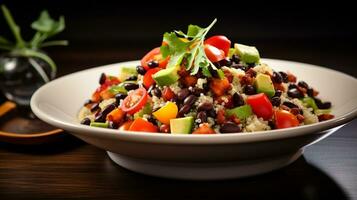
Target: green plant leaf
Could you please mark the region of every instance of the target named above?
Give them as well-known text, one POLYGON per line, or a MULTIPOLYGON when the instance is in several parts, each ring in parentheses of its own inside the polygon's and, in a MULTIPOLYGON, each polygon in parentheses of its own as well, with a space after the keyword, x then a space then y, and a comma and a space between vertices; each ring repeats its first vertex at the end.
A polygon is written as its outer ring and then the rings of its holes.
POLYGON ((38 19, 31 24, 31 27, 41 33, 46 35, 48 37, 52 36, 64 30, 65 26, 65 23, 63 15, 62 17, 61 15, 58 21, 56 21, 50 17, 49 13, 45 10, 43 11, 42 11, 38 19))
POLYGON ((14 36, 16 41, 16 45, 18 48, 22 48, 25 47, 25 42, 22 38, 20 28, 15 22, 12 16, 10 11, 9 11, 5 5, 1 5, 1 7, 4 17, 6 20, 14 36))

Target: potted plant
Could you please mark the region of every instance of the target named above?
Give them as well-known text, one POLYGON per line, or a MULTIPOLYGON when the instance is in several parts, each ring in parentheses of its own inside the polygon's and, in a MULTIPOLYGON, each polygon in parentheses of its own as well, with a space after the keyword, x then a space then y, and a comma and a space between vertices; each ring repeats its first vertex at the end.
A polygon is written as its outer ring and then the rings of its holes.
POLYGON ((26 41, 22 38, 20 28, 15 22, 9 10, 3 4, 1 8, 3 15, 14 37, 15 41, 13 42, 0 35, 0 51, 2 52, 0 55, 0 88, 7 98, 17 103, 17 104, 26 106, 28 106, 33 92, 42 85, 51 80, 56 76, 56 65, 52 59, 41 49, 45 47, 59 45, 68 45, 67 40, 58 40, 48 41, 48 39, 63 31, 65 27, 65 21, 63 16, 60 16, 58 21, 52 19, 46 10, 42 11, 38 19, 31 24, 31 28, 35 30, 36 32, 30 41, 26 41))

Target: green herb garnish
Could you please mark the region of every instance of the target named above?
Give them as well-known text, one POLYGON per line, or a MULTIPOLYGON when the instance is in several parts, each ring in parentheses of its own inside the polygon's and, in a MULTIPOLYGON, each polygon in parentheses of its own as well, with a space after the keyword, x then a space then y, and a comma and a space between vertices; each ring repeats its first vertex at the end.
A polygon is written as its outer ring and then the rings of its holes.
POLYGON ((10 12, 6 6, 2 5, 1 9, 9 27, 11 30, 15 39, 15 42, 12 42, 4 37, 0 35, 0 49, 10 51, 10 54, 16 56, 32 57, 41 59, 48 63, 52 70, 52 74, 56 72, 56 66, 53 60, 47 55, 41 51, 41 48, 50 46, 61 45, 68 45, 68 41, 64 40, 45 41, 49 38, 63 31, 65 27, 65 21, 63 16, 60 16, 58 21, 52 19, 46 10, 42 11, 38 19, 31 24, 31 28, 37 31, 31 40, 27 42, 23 39, 21 35, 21 31, 20 27, 16 24, 10 12))
POLYGON ((167 44, 162 45, 160 49, 161 53, 164 58, 170 55, 170 60, 167 66, 167 68, 183 65, 186 69, 191 71, 191 75, 196 75, 201 67, 203 75, 210 77, 212 76, 209 69, 210 65, 214 70, 218 70, 211 61, 207 57, 204 50, 204 41, 205 37, 208 32, 216 22, 218 20, 214 19, 212 23, 206 28, 202 28, 196 25, 188 25, 187 35, 181 31, 166 32, 163 37, 163 41, 167 44))

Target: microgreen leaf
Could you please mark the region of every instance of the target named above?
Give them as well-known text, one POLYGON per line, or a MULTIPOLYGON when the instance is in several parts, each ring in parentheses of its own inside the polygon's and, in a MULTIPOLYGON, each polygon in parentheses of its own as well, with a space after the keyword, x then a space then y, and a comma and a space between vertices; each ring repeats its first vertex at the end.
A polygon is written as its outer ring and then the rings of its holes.
MULTIPOLYGON (((191 70, 192 75, 196 74, 200 68, 203 70, 205 75, 209 77, 211 75, 208 69, 208 65, 213 65, 209 60, 205 54, 204 49, 204 40, 206 35, 210 29, 215 23, 216 19, 207 27, 203 28, 196 25, 189 25, 188 28, 187 34, 185 34, 181 31, 176 31, 169 33, 165 33, 163 40, 166 44, 161 46, 160 50, 163 57, 170 56, 170 60, 167 66, 168 68, 176 66, 181 65, 182 60, 186 61, 184 64, 187 70, 191 70)), ((215 66, 211 67, 216 70, 215 66)))

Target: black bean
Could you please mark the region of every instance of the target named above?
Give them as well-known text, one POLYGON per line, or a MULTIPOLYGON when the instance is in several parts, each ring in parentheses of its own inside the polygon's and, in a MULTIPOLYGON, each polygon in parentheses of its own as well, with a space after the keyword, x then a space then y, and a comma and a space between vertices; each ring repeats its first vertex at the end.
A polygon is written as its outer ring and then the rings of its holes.
POLYGON ((189 112, 191 108, 191 106, 189 105, 183 105, 180 109, 178 113, 179 118, 180 117, 181 117, 185 116, 183 115, 189 112))
POLYGON ((124 83, 124 88, 129 91, 130 90, 134 90, 140 87, 139 86, 139 85, 135 83, 124 83))
POLYGON ((205 83, 202 85, 205 92, 206 94, 210 89, 210 88, 208 83, 205 83))
POLYGON ((287 73, 281 71, 279 72, 282 78, 284 83, 288 83, 288 77, 287 73))
POLYGON ((136 67, 136 70, 139 74, 144 75, 145 75, 146 71, 146 70, 143 66, 139 65, 136 67))
POLYGON ((250 85, 246 85, 244 88, 244 93, 248 94, 246 95, 251 95, 256 94, 256 92, 254 86, 250 85))
POLYGON ((248 67, 248 68, 252 68, 256 66, 256 63, 247 63, 248 67))
POLYGON ((207 116, 206 112, 202 111, 200 113, 199 111, 196 118, 200 120, 200 123, 203 123, 207 122, 207 116))
POLYGON ((281 101, 280 97, 272 97, 271 100, 272 105, 277 107, 280 106, 281 101))
POLYGON ((298 86, 302 87, 306 89, 310 88, 309 87, 307 83, 303 81, 299 81, 298 84, 298 86))
POLYGON ((298 90, 299 89, 293 88, 295 89, 288 90, 288 91, 287 93, 289 97, 294 98, 303 98, 304 96, 305 95, 298 90))
POLYGON ((245 103, 243 98, 240 94, 236 93, 234 93, 232 97, 233 101, 233 103, 234 107, 243 106, 245 103))
POLYGON ((88 106, 86 105, 93 103, 91 99, 87 99, 84 104, 84 106, 88 106))
POLYGON ((208 67, 210 72, 212 76, 212 77, 216 78, 220 78, 219 77, 217 70, 213 69, 213 68, 211 65, 208 67))
POLYGON ((106 117, 105 114, 104 116, 102 112, 98 112, 98 115, 96 116, 94 121, 97 122, 105 122, 106 121, 106 117))
POLYGON ((271 129, 275 129, 275 124, 271 119, 270 121, 269 119, 268 124, 271 128, 271 129))
POLYGON ((321 109, 327 109, 331 108, 331 102, 323 102, 319 99, 315 98, 315 102, 318 108, 321 109))
POLYGON ((194 104, 197 99, 198 98, 194 95, 190 95, 184 100, 183 104, 185 105, 189 105, 190 107, 194 104))
POLYGON ((136 81, 137 80, 137 76, 135 75, 133 75, 129 77, 124 81, 136 81))
POLYGON ((312 88, 308 88, 307 90, 307 94, 309 97, 313 97, 314 95, 314 90, 312 88))
POLYGON ((223 59, 220 61, 219 60, 219 64, 222 68, 223 66, 230 67, 232 64, 233 63, 229 60, 231 59, 225 58, 223 59))
POLYGON ((100 77, 99 82, 100 85, 104 84, 106 80, 106 76, 105 73, 102 73, 100 77))
POLYGON ((282 91, 280 90, 276 90, 274 96, 275 97, 280 97, 282 95, 282 91))
POLYGON ((232 55, 232 58, 231 59, 233 62, 238 64, 240 61, 240 59, 238 55, 232 55))
POLYGON ((157 125, 157 120, 153 117, 150 115, 151 116, 147 118, 148 122, 153 123, 151 124, 157 125))
POLYGON ((179 92, 178 90, 177 96, 178 100, 182 101, 190 94, 189 89, 185 88, 181 89, 179 92))
POLYGON ((290 108, 299 108, 297 105, 293 103, 288 101, 284 101, 283 104, 284 105, 290 108))
POLYGON ((119 93, 115 95, 116 102, 116 106, 119 106, 121 100, 125 99, 127 96, 128 95, 121 93, 119 93))
POLYGON ((99 109, 100 108, 98 103, 94 103, 91 107, 90 111, 93 112, 99 109))
POLYGON ((246 68, 243 64, 232 64, 231 66, 232 68, 241 69, 241 70, 246 71, 247 70, 247 66, 246 68))
POLYGON ((200 111, 208 111, 213 109, 213 104, 209 102, 203 102, 199 104, 197 108, 198 113, 200 111))
POLYGON ((223 123, 225 124, 221 125, 220 130, 221 133, 232 133, 241 132, 241 130, 240 126, 236 124, 231 122, 226 122, 228 123, 223 123))
POLYGON ((214 109, 210 109, 212 110, 207 111, 207 115, 210 117, 215 118, 216 117, 216 113, 214 109))
POLYGON ((90 125, 91 121, 89 118, 84 118, 80 123, 84 125, 90 125))
POLYGON ((108 124, 108 128, 113 129, 118 129, 119 128, 118 124, 114 123, 113 121, 109 121, 108 124))
POLYGON ((283 78, 280 73, 278 73, 274 71, 272 77, 273 84, 274 83, 278 83, 279 84, 283 82, 283 78))
POLYGON ((215 62, 213 63, 216 68, 220 69, 221 67, 220 63, 219 62, 215 62))
POLYGON ((154 60, 150 61, 146 64, 151 68, 154 68, 159 66, 159 65, 158 61, 154 60))
POLYGON ((157 97, 160 98, 162 94, 161 90, 157 87, 156 86, 153 90, 153 94, 157 97))
POLYGON ((107 105, 104 109, 103 108, 102 115, 104 115, 105 118, 106 116, 107 115, 113 110, 116 108, 115 104, 111 104, 107 105))
POLYGON ((194 95, 199 97, 201 94, 202 92, 204 95, 205 91, 203 88, 194 87, 191 89, 191 93, 194 95))
POLYGON ((292 83, 288 85, 288 90, 290 90, 298 87, 297 86, 297 85, 292 83))

